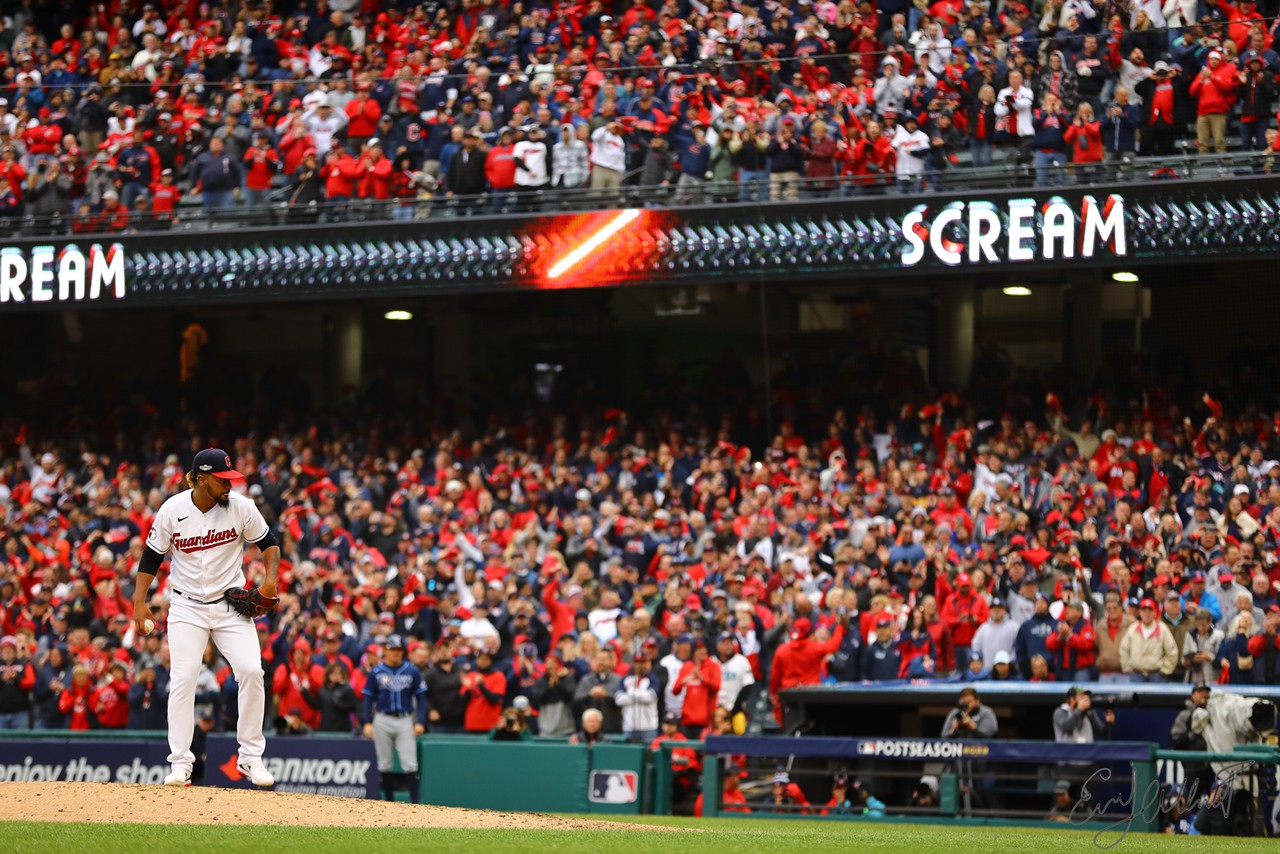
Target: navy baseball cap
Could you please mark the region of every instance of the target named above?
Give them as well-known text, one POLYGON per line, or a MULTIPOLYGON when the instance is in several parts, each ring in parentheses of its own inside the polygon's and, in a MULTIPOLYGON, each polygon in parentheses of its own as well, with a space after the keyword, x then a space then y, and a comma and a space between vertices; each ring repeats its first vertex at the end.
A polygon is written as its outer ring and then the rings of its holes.
POLYGON ((397 649, 404 649, 404 644, 403 639, 398 635, 393 634, 387 637, 382 646, 384 650, 397 649))
POLYGON ((244 475, 233 469, 229 455, 219 448, 208 448, 197 453, 194 458, 191 470, 197 474, 211 474, 225 479, 234 480, 243 479, 244 475))
POLYGON ((679 724, 680 720, 679 714, 673 711, 668 711, 663 714, 662 723, 667 724, 679 724))

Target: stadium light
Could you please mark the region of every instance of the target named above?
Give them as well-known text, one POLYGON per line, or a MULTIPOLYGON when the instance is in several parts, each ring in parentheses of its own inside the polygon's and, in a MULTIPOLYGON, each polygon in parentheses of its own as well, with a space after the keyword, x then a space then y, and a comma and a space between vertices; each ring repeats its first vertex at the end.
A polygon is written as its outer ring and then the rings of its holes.
POLYGON ((1007 296, 1018 297, 1023 297, 1030 296, 1032 293, 1031 289, 1025 286, 1007 286, 1002 289, 1002 293, 1007 296))
POLYGON ((1139 277, 1136 273, 1125 271, 1112 273, 1112 280, 1119 283, 1136 283, 1140 281, 1139 277))
POLYGON ((384 313, 384 319, 391 321, 407 321, 413 319, 413 314, 406 310, 390 310, 384 313))

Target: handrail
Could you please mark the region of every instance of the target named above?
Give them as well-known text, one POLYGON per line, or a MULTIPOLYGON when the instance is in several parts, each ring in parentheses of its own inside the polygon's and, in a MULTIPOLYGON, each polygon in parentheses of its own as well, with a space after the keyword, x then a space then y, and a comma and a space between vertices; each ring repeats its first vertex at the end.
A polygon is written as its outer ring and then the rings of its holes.
MULTIPOLYGON (((906 194, 894 175, 845 175, 830 177, 796 177, 773 189, 768 178, 758 182, 704 180, 684 190, 674 181, 669 185, 626 184, 611 192, 587 188, 547 188, 451 197, 440 193, 416 199, 355 199, 337 204, 321 201, 291 211, 287 203, 288 185, 274 190, 267 205, 251 209, 241 200, 227 208, 209 211, 188 195, 173 214, 133 215, 126 229, 109 228, 110 220, 97 212, 89 230, 76 230, 72 213, 0 219, 11 237, 70 236, 85 239, 114 234, 151 234, 243 227, 264 228, 332 222, 412 221, 486 214, 518 216, 633 207, 681 208, 728 202, 795 204, 832 198, 906 194)), ((1280 158, 1266 151, 1202 155, 1186 152, 1162 157, 1126 156, 1110 164, 1070 164, 1054 167, 1046 174, 1054 179, 1048 187, 1105 187, 1168 178, 1185 182, 1214 181, 1280 172, 1280 158)), ((1036 188, 1035 166, 1008 162, 988 167, 961 165, 918 176, 910 195, 1036 188)))

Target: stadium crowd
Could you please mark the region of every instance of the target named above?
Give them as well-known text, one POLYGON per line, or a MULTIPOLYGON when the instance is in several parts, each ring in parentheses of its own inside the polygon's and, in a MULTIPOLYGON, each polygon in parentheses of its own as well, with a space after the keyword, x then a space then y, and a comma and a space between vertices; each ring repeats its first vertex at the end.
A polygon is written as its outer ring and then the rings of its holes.
MULTIPOLYGON (((283 546, 281 607, 258 625, 276 725, 280 732, 355 731, 358 695, 386 637, 398 633, 429 685, 430 730, 518 738, 532 731, 590 742, 609 733, 645 741, 731 731, 753 712, 758 692, 836 680, 997 680, 1280 684, 1280 422, 1252 407, 1229 414, 1209 395, 1185 409, 1170 399, 1114 410, 1100 396, 1063 407, 1052 393, 1035 412, 985 414, 952 393, 886 419, 838 412, 809 436, 787 421, 765 449, 733 444, 730 420, 689 429, 667 418, 633 423, 625 410, 605 410, 572 431, 565 420, 490 421, 485 428, 402 435, 315 426, 255 433, 216 426, 202 436, 154 416, 131 442, 118 422, 48 430, 7 425, 0 476, 4 560, 0 573, 0 728, 162 728, 166 712, 165 574, 151 600, 161 628, 136 638, 130 617, 133 573, 155 509, 181 485, 192 452, 209 441, 225 445, 283 546)), ((199 689, 208 727, 228 727, 236 710, 234 678, 210 647, 199 689)), ((262 575, 259 554, 244 555, 249 580, 262 575)))
POLYGON ((1167 155, 1193 129, 1199 151, 1226 151, 1229 125, 1236 125, 1244 151, 1280 151, 1272 121, 1280 59, 1272 45, 1279 23, 1276 0, 1051 0, 1047 2, 808 0, 547 4, 485 0, 419 4, 345 0, 225 3, 115 1, 16 7, 0 28, 0 224, 56 233, 164 229, 180 216, 183 197, 196 196, 211 215, 240 202, 251 217, 279 199, 292 223, 359 216, 411 218, 430 211, 420 199, 453 196, 464 210, 534 208, 548 204, 546 193, 579 189, 606 204, 628 183, 644 186, 650 203, 793 198, 936 188, 955 170, 1007 158, 1040 184, 1115 178, 1136 153, 1167 155))

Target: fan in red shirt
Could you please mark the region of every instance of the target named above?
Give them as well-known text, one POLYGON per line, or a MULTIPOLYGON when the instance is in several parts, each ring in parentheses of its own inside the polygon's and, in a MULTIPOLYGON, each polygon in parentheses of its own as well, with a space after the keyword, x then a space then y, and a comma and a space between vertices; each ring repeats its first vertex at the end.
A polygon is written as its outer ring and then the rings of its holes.
POLYGON ((285 718, 295 717, 312 730, 319 727, 320 721, 320 711, 312 706, 307 696, 317 694, 324 683, 323 668, 311 662, 312 647, 305 639, 299 638, 291 648, 289 660, 277 667, 272 680, 272 689, 278 700, 278 714, 285 718))
POLYGON ((781 676, 782 688, 817 684, 821 682, 824 660, 838 650, 846 632, 847 617, 835 626, 834 634, 825 641, 817 641, 812 636, 812 624, 808 618, 801 617, 793 623, 790 644, 791 650, 786 671, 781 676))
POLYGON ((160 218, 172 219, 172 215, 181 200, 181 190, 174 182, 173 169, 163 169, 159 181, 152 184, 150 188, 152 199, 152 212, 160 218))
POLYGON ((358 194, 360 198, 382 200, 390 198, 392 171, 392 162, 384 155, 381 140, 375 137, 369 140, 359 161, 360 176, 358 184, 358 194))
MULTIPOLYGON (((130 218, 130 212, 120 201, 118 193, 114 190, 107 190, 103 195, 103 204, 95 219, 98 231, 109 232, 122 232, 128 229, 130 218)), ((100 600, 95 599, 95 606, 100 600)))
POLYGON ((348 137, 352 144, 357 146, 361 145, 376 133, 376 129, 383 110, 377 101, 369 97, 370 87, 366 81, 357 85, 357 96, 346 105, 345 112, 348 118, 348 137))
MULTIPOLYGON (((281 160, 275 149, 271 147, 269 134, 260 133, 255 136, 254 145, 247 151, 244 158, 245 170, 245 188, 260 195, 270 190, 274 176, 281 168, 281 160)), ((255 204, 251 200, 249 205, 255 204)))
POLYGON ((708 725, 711 721, 722 680, 722 672, 717 660, 709 656, 705 643, 699 640, 694 643, 692 660, 684 662, 672 688, 673 694, 684 694, 681 716, 681 724, 687 730, 700 730, 708 725))
POLYGON ((972 639, 979 626, 989 619, 989 607, 986 601, 973 590, 971 579, 968 573, 961 572, 956 577, 954 593, 948 597, 941 610, 941 618, 951 631, 956 661, 968 661, 972 639))
POLYGON ((110 664, 108 680, 92 691, 89 703, 100 727, 106 729, 122 729, 127 726, 129 710, 127 699, 130 684, 127 675, 127 669, 123 663, 117 661, 110 664))
POLYGON ((353 196, 355 183, 360 173, 358 162, 344 149, 335 146, 326 153, 323 174, 325 181, 325 195, 330 205, 342 206, 353 196))
POLYGON ((463 675, 461 693, 469 699, 464 717, 464 728, 469 733, 476 734, 487 733, 496 726, 501 715, 508 682, 503 673, 494 669, 492 654, 488 651, 482 650, 477 653, 475 670, 463 675))
MULTIPOLYGON (((680 748, 671 749, 671 764, 673 775, 673 782, 677 790, 682 794, 692 789, 697 775, 701 772, 702 764, 700 756, 694 748, 680 748)), ((680 715, 672 710, 663 713, 661 724, 661 732, 650 744, 650 750, 656 752, 662 742, 688 742, 687 738, 679 731, 680 715)))
MULTIPOLYGON (((751 813, 746 798, 740 787, 740 779, 738 773, 727 773, 724 778, 721 797, 720 812, 751 813)), ((700 818, 703 814, 704 802, 704 793, 699 793, 693 808, 693 815, 700 818)))
POLYGON ((73 670, 73 680, 71 685, 64 689, 59 697, 58 706, 62 713, 70 716, 68 728, 74 731, 85 731, 91 728, 90 712, 93 689, 89 668, 83 665, 76 665, 73 670))

